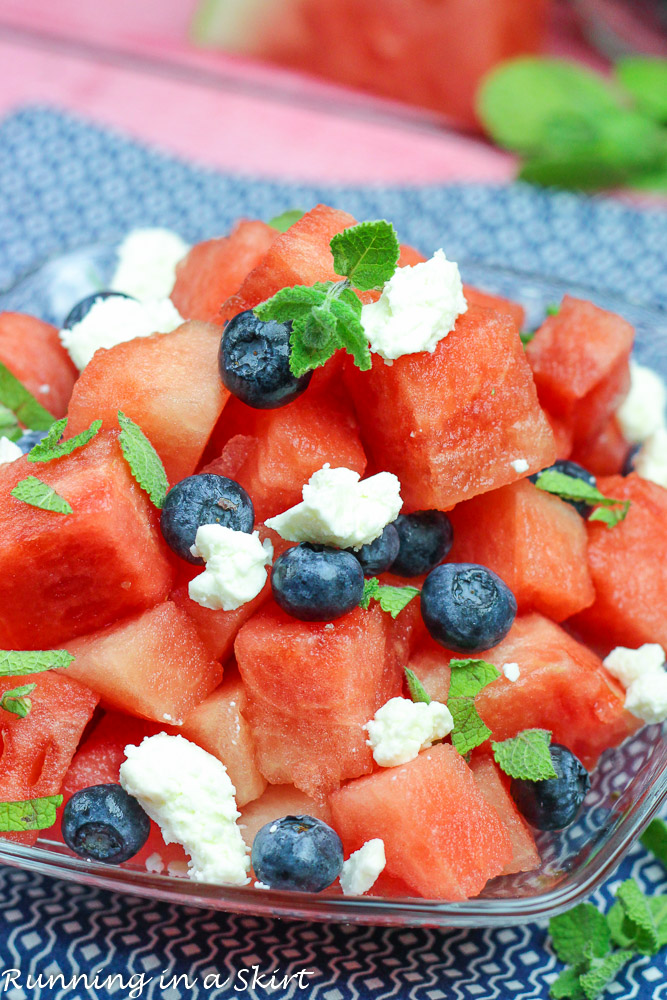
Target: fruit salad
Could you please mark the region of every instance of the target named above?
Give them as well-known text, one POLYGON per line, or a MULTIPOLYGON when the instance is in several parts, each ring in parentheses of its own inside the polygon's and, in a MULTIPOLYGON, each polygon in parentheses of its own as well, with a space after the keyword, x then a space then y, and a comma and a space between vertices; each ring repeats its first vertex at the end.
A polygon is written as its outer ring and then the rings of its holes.
POLYGON ((463 284, 458 266, 439 248, 429 259, 400 241, 387 220, 359 222, 342 210, 319 205, 271 221, 241 220, 228 235, 189 247, 167 230, 138 230, 127 235, 111 285, 74 304, 59 329, 31 315, 0 313, 0 837, 29 846, 46 837, 92 864, 123 865, 215 885, 314 893, 462 900, 479 895, 491 878, 539 869, 542 838, 567 827, 585 812, 591 772, 604 751, 667 715, 667 462, 664 383, 632 359, 633 329, 623 318, 571 296, 553 305, 537 330, 525 332, 522 306, 463 284))

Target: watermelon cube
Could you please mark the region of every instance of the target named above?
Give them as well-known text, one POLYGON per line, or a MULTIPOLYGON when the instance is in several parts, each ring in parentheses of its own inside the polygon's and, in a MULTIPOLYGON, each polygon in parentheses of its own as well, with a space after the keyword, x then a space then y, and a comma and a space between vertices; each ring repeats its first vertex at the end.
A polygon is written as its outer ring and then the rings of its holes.
POLYGON ((609 419, 595 437, 581 443, 572 455, 572 459, 597 476, 611 476, 620 474, 623 469, 631 447, 629 443, 624 437, 615 415, 609 419))
POLYGON ((498 574, 514 593, 520 613, 535 609, 556 621, 561 621, 592 604, 595 596, 587 562, 587 537, 585 523, 572 506, 538 488, 526 479, 459 504, 449 515, 454 529, 454 543, 447 561, 480 563, 498 574))
POLYGON ((194 472, 229 394, 221 382, 218 369, 219 327, 190 321, 171 333, 135 339, 96 353, 77 381, 69 409, 68 436, 73 436, 89 426, 93 419, 102 418, 106 427, 117 427, 117 414, 120 409, 139 425, 162 458, 170 483, 175 483, 194 472))
POLYGON ((470 761, 470 767, 478 787, 487 802, 494 808, 502 822, 510 838, 512 846, 512 857, 510 862, 506 865, 501 874, 506 875, 531 871, 539 867, 540 859, 532 832, 519 812, 509 791, 509 779, 496 765, 491 755, 481 752, 474 752, 470 761))
POLYGON ((414 894, 430 898, 458 901, 479 894, 488 880, 500 874, 512 860, 513 851, 511 839, 496 810, 490 805, 478 786, 472 772, 463 759, 449 744, 439 744, 408 763, 379 771, 346 784, 330 796, 333 826, 342 838, 346 856, 370 839, 379 837, 384 841, 388 875, 402 879, 414 894))
POLYGON ((408 661, 404 635, 397 635, 392 619, 373 602, 368 610, 356 609, 331 624, 307 622, 288 616, 271 601, 256 613, 239 631, 235 644, 236 657, 248 698, 247 715, 256 741, 259 768, 270 783, 290 783, 314 798, 324 796, 346 779, 369 772, 374 764, 363 726, 388 699, 401 693, 404 663, 408 661))
POLYGON ((239 824, 243 837, 250 848, 257 833, 266 823, 287 815, 307 815, 320 819, 329 824, 331 820, 331 813, 327 801, 313 799, 292 785, 280 784, 282 785, 269 785, 260 797, 241 807, 241 817, 239 824))
POLYGON ((171 587, 172 573, 157 525, 157 512, 134 479, 118 445, 117 434, 101 432, 90 444, 66 457, 38 466, 22 458, 0 469, 0 602, 0 644, 5 648, 49 648, 155 604, 166 597, 171 587), (30 506, 9 495, 18 482, 30 475, 37 475, 71 503, 73 514, 62 515, 30 506))
POLYGON ((27 314, 5 312, 0 314, 0 360, 25 386, 45 409, 58 419, 67 412, 67 408, 78 373, 65 349, 62 345, 55 327, 27 314))
POLYGON ((572 454, 574 443, 572 429, 567 423, 555 417, 546 410, 545 414, 553 432, 556 445, 556 453, 557 459, 568 459, 572 454))
POLYGON ((223 302, 236 292, 250 271, 255 268, 278 235, 278 231, 260 221, 240 220, 228 236, 197 243, 177 266, 176 279, 171 298, 180 315, 187 319, 222 324, 220 310, 223 302))
POLYGON ((503 297, 488 293, 468 285, 464 284, 463 288, 465 297, 469 305, 474 305, 489 309, 494 312, 506 313, 511 316, 520 331, 523 327, 525 320, 525 309, 521 305, 503 297))
POLYGON ((599 433, 626 396, 630 385, 629 359, 634 337, 633 328, 626 320, 589 302, 565 296, 558 313, 547 318, 526 348, 526 354, 533 371, 540 401, 546 409, 571 427, 576 445, 593 437, 599 433))
POLYGON ((219 684, 222 676, 222 667, 214 661, 201 641, 189 616, 172 602, 168 601, 140 615, 126 619, 106 629, 71 641, 67 648, 76 659, 67 669, 68 675, 80 680, 99 694, 105 704, 153 721, 181 725, 187 714, 208 696, 219 684))
POLYGON ((596 601, 573 620, 575 625, 607 652, 615 644, 634 648, 646 643, 658 643, 667 649, 667 490, 632 473, 629 477, 615 476, 598 480, 599 489, 607 496, 632 502, 625 520, 611 529, 598 522, 587 522, 589 566, 596 592, 596 601))
POLYGON ((436 508, 444 511, 463 500, 518 480, 521 476, 510 463, 523 457, 532 473, 552 463, 556 457, 553 434, 537 400, 534 383, 516 327, 510 316, 472 305, 457 321, 454 331, 438 344, 434 353, 407 354, 388 366, 376 355, 371 371, 362 372, 347 360, 346 378, 359 420, 363 443, 374 468, 395 472, 400 481, 407 510, 436 508))

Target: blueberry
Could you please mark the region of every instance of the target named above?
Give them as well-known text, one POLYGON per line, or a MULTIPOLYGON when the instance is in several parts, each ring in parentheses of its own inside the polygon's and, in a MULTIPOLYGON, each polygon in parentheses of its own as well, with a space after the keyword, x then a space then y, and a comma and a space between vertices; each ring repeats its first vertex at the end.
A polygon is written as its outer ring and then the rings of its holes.
POLYGON ((287 404, 303 393, 309 384, 312 371, 296 379, 289 367, 291 323, 284 324, 273 321, 264 322, 258 319, 250 309, 234 317, 226 326, 221 341, 219 353, 219 366, 222 382, 231 393, 251 407, 261 409, 273 409, 287 404))
POLYGON ((387 524, 383 530, 382 534, 371 542, 363 546, 357 551, 349 549, 361 564, 365 576, 372 576, 384 572, 390 568, 398 555, 400 546, 399 536, 394 524, 387 524))
POLYGON ((640 443, 631 446, 626 456, 620 473, 625 477, 631 474, 635 471, 635 460, 642 447, 640 443))
POLYGON ((26 430, 16 443, 21 449, 24 454, 26 454, 47 435, 48 431, 46 430, 26 430))
POLYGON ((85 788, 75 793, 69 800, 64 808, 62 820, 62 832, 65 843, 77 854, 86 860, 118 864, 127 861, 139 852, 147 841, 150 831, 150 819, 138 802, 118 784, 102 784, 85 788))
POLYGON ((188 477, 175 485, 168 493, 161 514, 161 528, 163 536, 170 548, 182 558, 194 564, 203 565, 203 560, 192 555, 190 548, 195 542, 197 530, 201 525, 217 523, 235 530, 252 533, 254 525, 254 510, 252 502, 246 491, 235 481, 211 472, 188 477))
POLYGON ((450 551, 453 540, 453 532, 451 524, 446 514, 437 510, 425 510, 406 515, 399 515, 394 524, 399 536, 400 547, 398 554, 391 567, 392 572, 405 577, 411 577, 428 573, 444 559, 450 551))
POLYGON ((81 321, 90 311, 93 305, 98 301, 114 297, 127 298, 132 297, 121 292, 113 291, 100 291, 92 294, 83 299, 72 308, 65 319, 63 324, 63 328, 68 330, 81 321))
POLYGON ((293 816, 289 815, 268 823, 259 830, 253 841, 251 856, 252 866, 258 879, 275 889, 308 892, 319 892, 331 885, 340 874, 343 862, 343 846, 337 833, 323 821, 306 815, 293 816))
POLYGON ((491 570, 481 565, 464 563, 437 566, 425 579, 421 593, 421 614, 428 631, 437 642, 448 649, 468 653, 492 648, 504 638, 513 624, 517 610, 516 598, 505 583, 491 570))
MULTIPOLYGON (((554 464, 528 477, 534 484, 543 472, 555 471, 583 481, 594 487, 598 484, 594 475, 586 469, 577 463, 569 460, 557 460, 554 464)), ((573 506, 582 517, 586 519, 590 516, 593 508, 584 502, 571 500, 564 501, 573 506)))
POLYGON ((590 787, 590 776, 579 760, 570 750, 560 744, 551 744, 550 753, 553 765, 558 777, 536 781, 512 778, 510 788, 511 794, 518 808, 530 825, 541 830, 560 830, 570 825, 575 819, 590 787))
POLYGON ((289 614, 304 621, 330 621, 346 614, 358 605, 363 595, 364 581, 363 571, 360 563, 350 552, 329 547, 303 543, 287 550, 274 563, 271 575, 271 585, 274 598, 278 605, 289 614))

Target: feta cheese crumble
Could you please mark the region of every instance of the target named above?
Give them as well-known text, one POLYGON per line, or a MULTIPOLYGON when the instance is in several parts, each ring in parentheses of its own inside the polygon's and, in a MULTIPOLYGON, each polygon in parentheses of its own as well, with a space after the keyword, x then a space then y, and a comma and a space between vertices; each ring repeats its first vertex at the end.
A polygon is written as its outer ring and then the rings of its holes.
POLYGON ((258 532, 248 533, 234 530, 219 524, 207 524, 198 528, 194 545, 190 548, 194 555, 203 558, 206 565, 205 571, 189 582, 189 597, 201 606, 209 609, 229 611, 237 609, 258 595, 266 582, 267 576, 266 566, 271 564, 273 557, 273 547, 270 540, 261 541, 258 532))
POLYGON ((379 766, 392 767, 409 761, 417 757, 420 751, 429 747, 437 740, 441 739, 452 731, 454 723, 449 709, 443 704, 437 701, 432 701, 428 704, 397 697, 391 699, 375 712, 374 719, 364 725, 369 735, 368 745, 372 746, 374 759, 379 766))
POLYGON ((186 255, 191 247, 176 233, 166 228, 137 228, 129 232, 118 249, 118 263, 110 285, 111 290, 123 292, 140 301, 167 298, 171 293, 175 282, 177 265, 186 255))
POLYGON ((71 329, 60 330, 60 339, 78 369, 83 370, 99 348, 109 349, 121 343, 158 333, 169 333, 179 327, 184 321, 169 298, 141 302, 117 296, 97 300, 81 321, 73 325, 71 329))
POLYGON ((529 463, 524 458, 520 458, 515 460, 510 463, 512 467, 518 474, 522 474, 528 471, 529 467, 529 463))
POLYGON ((14 442, 5 436, 0 436, 0 465, 11 463, 23 455, 21 448, 14 442))
POLYGON ((368 841, 344 862, 339 880, 344 895, 362 895, 371 888, 386 865, 385 847, 382 839, 375 838, 368 841))
POLYGON ((237 820, 240 816, 235 800, 235 789, 222 762, 198 746, 180 736, 159 733, 144 739, 139 746, 128 745, 125 749, 126 759, 120 767, 120 782, 125 791, 137 799, 151 819, 159 825, 166 843, 180 843, 190 856, 187 873, 195 881, 223 885, 243 885, 248 883, 249 859, 237 820))
POLYGON ((502 671, 508 681, 515 682, 520 678, 520 669, 518 663, 513 662, 503 664, 502 671))
POLYGON ((158 852, 154 852, 146 858, 145 864, 146 870, 150 873, 161 874, 165 868, 165 864, 161 856, 158 852))
POLYGON ((372 351, 389 361, 405 355, 426 351, 431 353, 435 351, 437 344, 453 330, 457 317, 466 312, 468 307, 464 294, 458 264, 448 261, 441 248, 428 261, 409 267, 399 267, 385 286, 378 301, 362 306, 361 321, 372 351))
POLYGON ((667 403, 667 387, 660 375, 650 368, 630 360, 631 386, 628 395, 617 411, 616 415, 623 435, 630 443, 641 443, 648 439, 655 431, 664 426, 667 403))
POLYGON ((657 484, 667 489, 667 427, 660 427, 645 441, 634 459, 634 469, 640 476, 657 484))
POLYGON ((665 668, 665 652, 659 644, 645 644, 637 649, 617 647, 603 661, 606 669, 621 682, 626 689, 625 708, 634 715, 648 723, 661 722, 667 720, 667 672, 665 668))
POLYGON ((387 524, 395 520, 401 510, 400 482, 393 473, 382 472, 361 481, 358 472, 342 467, 333 469, 327 464, 314 473, 302 490, 303 502, 266 521, 267 526, 275 530, 284 539, 297 542, 309 541, 314 543, 358 550, 379 536, 387 524))

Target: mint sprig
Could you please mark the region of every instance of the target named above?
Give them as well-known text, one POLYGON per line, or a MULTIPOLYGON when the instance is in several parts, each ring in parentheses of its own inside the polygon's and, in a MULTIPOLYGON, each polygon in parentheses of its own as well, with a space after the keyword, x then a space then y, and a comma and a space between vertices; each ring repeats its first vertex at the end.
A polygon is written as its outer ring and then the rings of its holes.
POLYGON ((0 802, 0 832, 25 832, 51 828, 55 824, 57 816, 56 811, 63 801, 63 795, 52 795, 45 797, 22 801, 0 802))
POLYGON ((53 415, 46 410, 4 364, 0 362, 0 403, 14 414, 19 423, 31 430, 48 430, 53 423, 53 415))
POLYGON ((388 585, 381 585, 377 578, 369 578, 364 581, 364 590, 360 605, 363 609, 368 609, 371 599, 378 601, 382 610, 390 614, 392 618, 396 619, 399 613, 420 593, 419 589, 410 586, 400 587, 388 585))
POLYGON ((640 840, 644 847, 651 851, 666 868, 667 866, 667 822, 660 818, 655 818, 649 825, 640 837, 640 840))
POLYGON ((48 650, 44 651, 32 650, 0 650, 0 677, 29 675, 55 669, 66 669, 75 658, 65 650, 48 650))
POLYGON ((454 724, 451 734, 452 742, 456 750, 463 755, 485 742, 491 736, 491 732, 480 716, 475 704, 475 697, 489 684, 501 675, 495 666, 481 659, 451 659, 450 664, 450 684, 447 702, 454 724))
POLYGON ((67 500, 59 495, 51 486, 34 476, 29 476, 19 482, 10 492, 13 497, 27 504, 46 511, 68 515, 73 513, 73 509, 67 500))
POLYGON ((405 666, 404 670, 408 691, 413 702, 420 703, 430 704, 431 699, 423 685, 413 670, 405 666))
POLYGON ((31 712, 32 702, 29 696, 36 687, 35 682, 12 689, 6 690, 0 699, 0 707, 6 711, 14 714, 24 719, 31 712))
POLYGON ((392 276, 396 268, 400 254, 400 245, 393 225, 383 220, 373 222, 363 222, 347 229, 333 237, 330 244, 334 259, 334 269, 337 274, 346 276, 354 287, 362 291, 380 289, 392 276))
POLYGON ((558 777, 553 764, 549 749, 551 738, 551 732, 540 729, 526 729, 511 738, 501 741, 493 741, 491 745, 495 761, 502 770, 512 778, 533 781, 539 781, 558 777))
POLYGON ((284 233, 293 225, 302 218, 305 213, 302 209, 288 209, 269 220, 268 225, 279 232, 284 233))
POLYGON ((620 500, 607 497, 594 486, 584 480, 570 476, 555 470, 545 470, 538 475, 535 485, 542 490, 565 500, 579 501, 596 508, 589 517, 589 521, 601 521, 611 528, 625 519, 631 504, 629 500, 620 500))
POLYGON ((64 417, 52 424, 46 436, 31 449, 27 456, 28 461, 35 463, 45 463, 68 455, 77 449, 86 445, 98 434, 102 426, 102 420, 95 420, 88 429, 65 441, 60 440, 66 428, 68 418, 64 417))
POLYGON ((138 425, 121 411, 118 411, 118 419, 121 430, 120 437, 121 450, 137 483, 149 496, 154 505, 159 509, 163 507, 169 485, 164 466, 156 450, 138 425))

